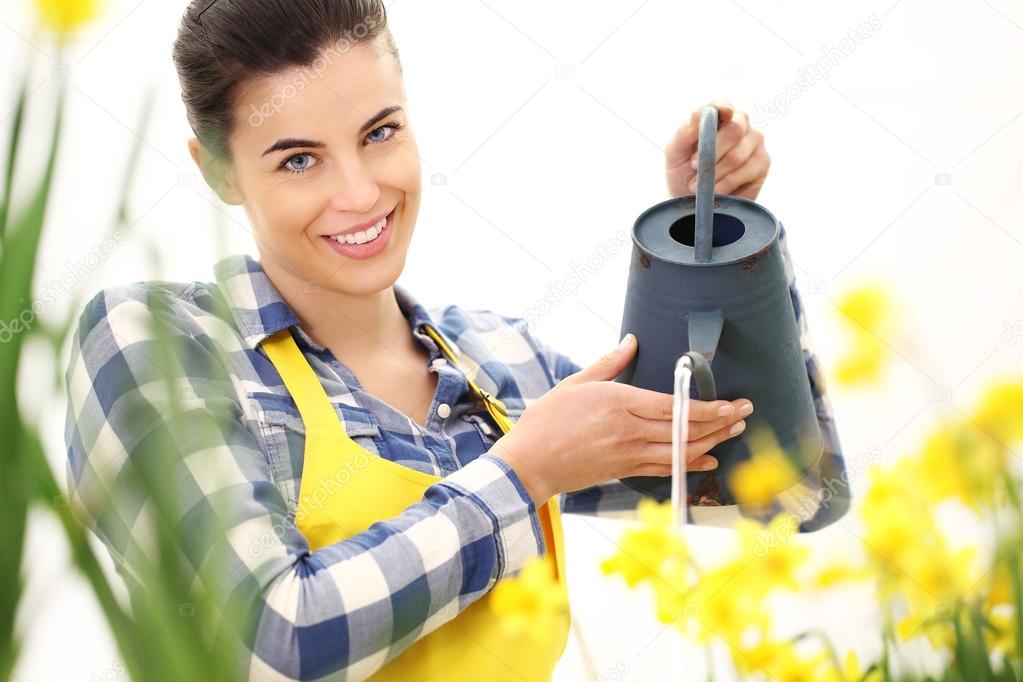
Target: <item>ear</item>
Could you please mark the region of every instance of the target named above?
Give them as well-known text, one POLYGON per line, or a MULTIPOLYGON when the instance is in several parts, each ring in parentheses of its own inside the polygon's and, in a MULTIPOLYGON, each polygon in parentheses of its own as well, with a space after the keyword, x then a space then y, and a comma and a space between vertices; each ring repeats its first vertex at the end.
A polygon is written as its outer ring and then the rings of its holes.
POLYGON ((210 152, 197 138, 194 137, 188 140, 189 152, 208 185, 214 190, 221 200, 230 205, 238 205, 243 203, 243 196, 238 185, 232 164, 225 159, 210 152))

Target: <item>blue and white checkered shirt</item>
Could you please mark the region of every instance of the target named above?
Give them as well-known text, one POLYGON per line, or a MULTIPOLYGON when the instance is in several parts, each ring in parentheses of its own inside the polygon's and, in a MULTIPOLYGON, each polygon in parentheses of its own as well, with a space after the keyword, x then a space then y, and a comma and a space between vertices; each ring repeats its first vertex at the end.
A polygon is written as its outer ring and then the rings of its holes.
MULTIPOLYGON (((523 319, 451 305, 427 309, 399 284, 393 290, 418 342, 430 350, 429 370, 438 374, 436 395, 424 426, 363 390, 350 370, 304 332, 297 317, 253 258, 237 254, 215 264, 216 282, 139 282, 103 289, 87 303, 74 335, 67 375, 69 398, 66 433, 69 496, 76 514, 107 545, 119 572, 135 594, 145 571, 158 557, 149 505, 133 471, 158 442, 172 443, 182 467, 171 479, 179 514, 184 569, 201 584, 203 560, 216 548, 228 562, 216 584, 203 586, 259 615, 244 646, 250 674, 276 679, 363 679, 493 588, 494 584, 546 550, 535 507, 513 469, 489 450, 501 433, 468 388, 465 373, 508 406, 513 421, 534 400, 581 367, 533 337, 523 319), (349 436, 373 454, 442 478, 401 515, 349 539, 312 552, 294 522, 303 462, 304 429, 298 408, 259 344, 270 334, 294 325, 297 344, 320 380, 349 436), (421 323, 431 323, 459 353, 461 369, 448 364, 432 339, 418 329, 421 323), (171 341, 170 353, 159 350, 153 325, 159 321, 171 341), (395 608, 397 593, 403 600, 424 608, 395 608)), ((618 480, 559 496, 563 512, 618 516, 632 512, 642 497, 618 480)), ((782 245, 816 407, 832 463, 843 463, 822 377, 810 345, 783 232, 782 245)))

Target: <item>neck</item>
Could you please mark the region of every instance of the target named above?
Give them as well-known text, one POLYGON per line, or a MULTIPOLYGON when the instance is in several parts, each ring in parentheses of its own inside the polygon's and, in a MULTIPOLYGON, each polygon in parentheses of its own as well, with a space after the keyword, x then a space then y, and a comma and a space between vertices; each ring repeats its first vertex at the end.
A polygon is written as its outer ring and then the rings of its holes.
POLYGON ((349 294, 323 288, 314 292, 306 291, 305 283, 284 273, 276 273, 272 276, 268 271, 268 276, 300 320, 303 329, 317 344, 330 349, 340 361, 345 362, 360 358, 367 358, 383 353, 402 352, 412 340, 409 324, 396 301, 393 285, 377 292, 365 294, 349 294))

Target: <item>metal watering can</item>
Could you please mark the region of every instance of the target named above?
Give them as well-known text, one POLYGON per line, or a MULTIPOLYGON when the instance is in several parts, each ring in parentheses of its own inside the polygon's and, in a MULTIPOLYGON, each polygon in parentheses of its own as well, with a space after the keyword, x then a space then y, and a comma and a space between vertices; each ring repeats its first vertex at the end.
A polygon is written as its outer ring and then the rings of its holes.
MULTIPOLYGON (((748 398, 755 405, 743 434, 723 441, 708 452, 719 460, 718 468, 707 472, 686 472, 686 489, 699 493, 690 505, 736 505, 736 500, 727 483, 730 472, 751 455, 748 436, 757 428, 769 428, 796 471, 804 473, 819 464, 824 444, 816 412, 779 243, 781 224, 766 208, 746 198, 714 194, 718 111, 711 105, 701 111, 698 140, 696 194, 663 201, 641 213, 632 230, 633 246, 620 338, 631 331, 640 341, 635 359, 615 380, 643 388, 672 393, 674 365, 684 353, 692 360, 695 397, 704 400, 748 398)), ((649 496, 665 501, 671 497, 671 477, 640 476, 621 479, 625 484, 649 496)))

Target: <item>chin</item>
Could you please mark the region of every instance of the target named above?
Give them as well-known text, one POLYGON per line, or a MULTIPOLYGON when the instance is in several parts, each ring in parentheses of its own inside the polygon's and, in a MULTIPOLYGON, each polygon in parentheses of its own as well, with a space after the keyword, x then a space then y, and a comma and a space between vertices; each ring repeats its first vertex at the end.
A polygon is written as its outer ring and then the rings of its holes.
POLYGON ((395 283, 404 269, 405 255, 404 250, 399 257, 394 253, 384 261, 377 263, 350 261, 340 267, 335 266, 332 270, 328 270, 328 276, 324 281, 325 286, 340 293, 351 295, 367 295, 374 294, 386 289, 395 283))

